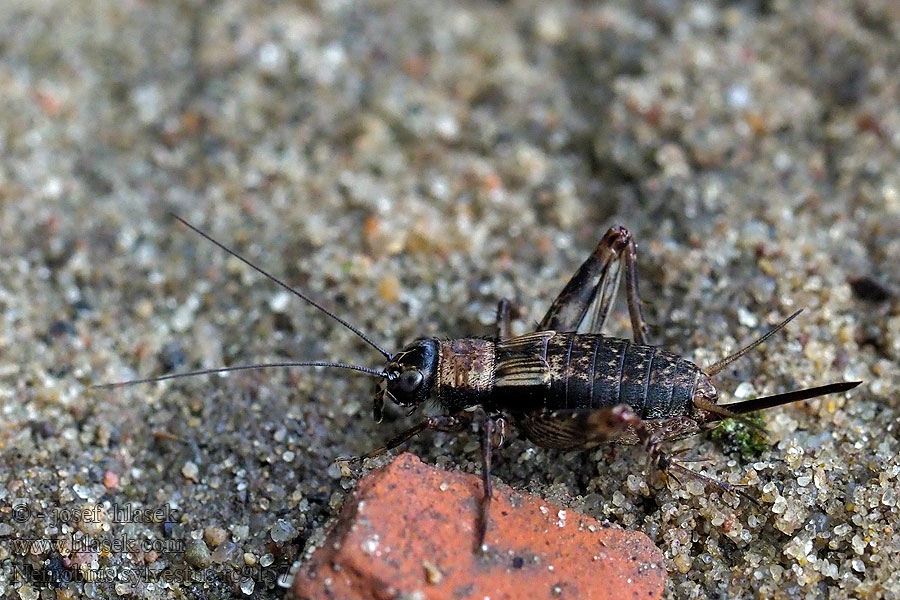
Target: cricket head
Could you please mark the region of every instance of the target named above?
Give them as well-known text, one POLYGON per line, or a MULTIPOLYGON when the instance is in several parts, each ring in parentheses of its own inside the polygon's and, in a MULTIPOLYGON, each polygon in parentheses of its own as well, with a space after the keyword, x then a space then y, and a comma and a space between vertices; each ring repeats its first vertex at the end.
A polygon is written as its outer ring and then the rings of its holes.
POLYGON ((436 378, 440 343, 432 337, 418 340, 390 357, 375 387, 373 414, 376 421, 380 423, 383 418, 383 407, 387 399, 401 406, 416 407, 425 402, 429 397, 436 378))

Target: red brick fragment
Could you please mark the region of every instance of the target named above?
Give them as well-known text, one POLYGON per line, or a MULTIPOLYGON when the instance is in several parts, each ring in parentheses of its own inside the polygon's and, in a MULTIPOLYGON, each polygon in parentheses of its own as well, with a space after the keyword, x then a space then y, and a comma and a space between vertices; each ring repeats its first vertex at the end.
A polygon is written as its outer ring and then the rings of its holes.
POLYGON ((289 597, 305 600, 389 600, 399 598, 443 599, 538 600, 658 599, 662 594, 666 576, 662 554, 643 533, 602 527, 598 521, 502 485, 495 486, 487 540, 489 551, 484 555, 475 553, 475 536, 482 493, 481 480, 474 475, 446 471, 425 465, 414 455, 403 454, 387 466, 365 477, 345 506, 327 540, 297 572, 289 597))

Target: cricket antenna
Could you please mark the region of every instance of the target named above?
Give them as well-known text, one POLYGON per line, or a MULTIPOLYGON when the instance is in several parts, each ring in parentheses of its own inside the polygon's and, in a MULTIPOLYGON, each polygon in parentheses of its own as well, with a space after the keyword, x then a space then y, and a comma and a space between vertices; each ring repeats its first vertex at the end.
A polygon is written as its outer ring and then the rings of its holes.
POLYGON ((742 357, 765 341, 783 328, 803 311, 802 307, 765 334, 753 342, 734 353, 718 361, 704 370, 705 374, 711 378, 723 370, 729 364, 742 357))
POLYGON ((301 292, 293 288, 286 283, 250 261, 176 214, 169 212, 173 217, 192 230, 234 257, 277 284, 292 294, 306 302, 333 319, 351 331, 379 352, 390 361, 392 355, 377 344, 356 327, 327 309, 301 292))
POLYGON ((213 374, 234 371, 270 368, 299 367, 316 367, 339 368, 360 372, 372 376, 381 377, 385 374, 379 370, 362 366, 331 362, 311 361, 291 362, 284 362, 234 366, 214 368, 195 371, 171 374, 155 377, 93 385, 91 388, 108 389, 161 381, 178 378, 213 374))

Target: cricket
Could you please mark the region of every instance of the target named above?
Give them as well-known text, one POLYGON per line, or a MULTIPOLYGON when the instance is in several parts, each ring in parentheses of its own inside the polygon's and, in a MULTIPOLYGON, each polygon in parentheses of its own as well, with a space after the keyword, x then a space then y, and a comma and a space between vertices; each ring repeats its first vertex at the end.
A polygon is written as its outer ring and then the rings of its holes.
POLYGON ((506 298, 498 302, 496 336, 447 339, 432 337, 418 339, 398 352, 388 352, 355 326, 178 216, 172 215, 182 224, 354 333, 383 356, 385 363, 379 368, 337 362, 303 361, 231 366, 100 385, 107 388, 239 370, 288 367, 328 367, 360 372, 376 379, 373 403, 374 420, 381 423, 387 401, 408 409, 409 417, 431 402, 440 408, 437 416, 423 416, 419 422, 365 455, 335 459, 348 464, 384 454, 426 431, 460 432, 475 426, 480 435, 483 489, 480 518, 476 528, 476 550, 485 551, 492 494, 491 472, 492 454, 503 447, 514 426, 532 443, 547 448, 565 450, 587 450, 604 443, 642 445, 652 467, 677 479, 678 475, 698 478, 708 485, 757 501, 737 487, 694 471, 661 446, 708 431, 723 420, 786 404, 847 391, 862 383, 858 381, 839 382, 721 405, 713 378, 735 360, 741 358, 782 329, 803 310, 796 311, 758 339, 705 368, 650 343, 642 311, 637 272, 637 246, 630 232, 620 225, 610 228, 553 302, 533 333, 510 336, 511 304, 506 298), (605 336, 601 332, 612 308, 623 272, 633 340, 605 336))

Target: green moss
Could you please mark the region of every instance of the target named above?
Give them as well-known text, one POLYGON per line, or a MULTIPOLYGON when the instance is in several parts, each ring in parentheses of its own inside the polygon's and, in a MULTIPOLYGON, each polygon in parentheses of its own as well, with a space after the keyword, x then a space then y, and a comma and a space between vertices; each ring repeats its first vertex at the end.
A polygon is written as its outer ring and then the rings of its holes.
POLYGON ((768 446, 768 440, 765 434, 765 421, 759 413, 751 413, 740 420, 734 419, 727 419, 720 423, 712 432, 712 439, 720 443, 726 452, 738 452, 744 460, 759 456, 768 446))

